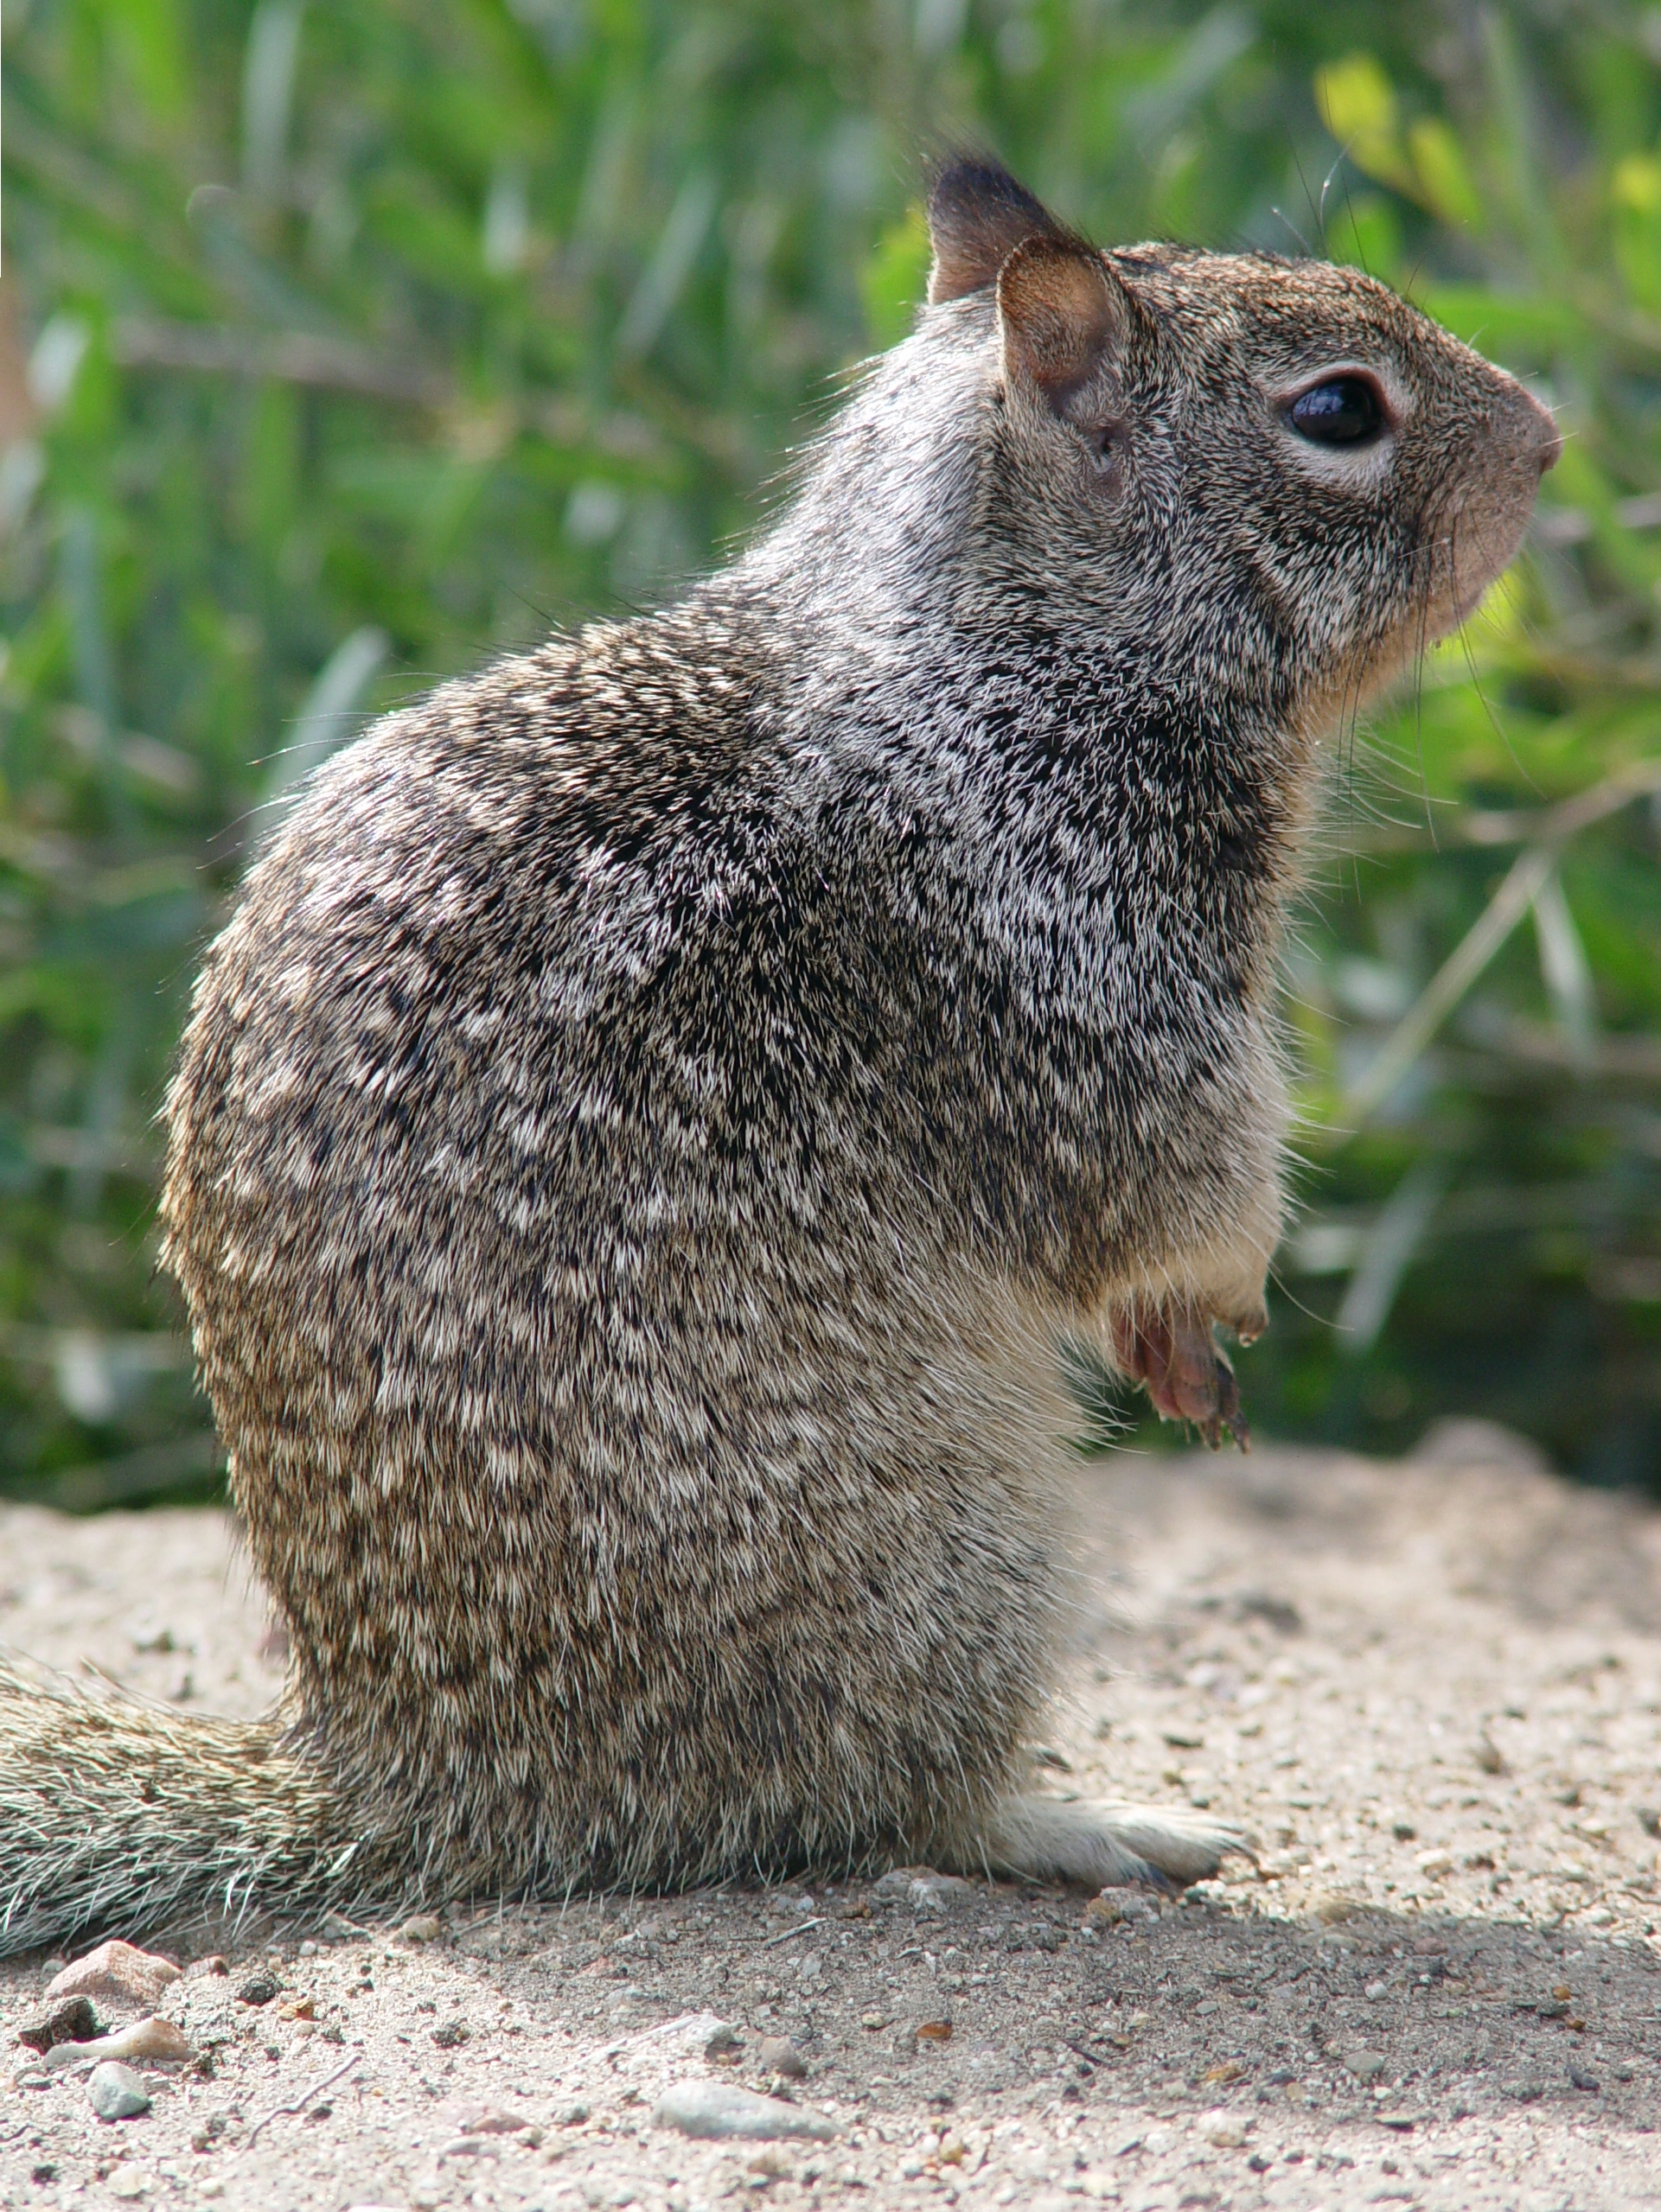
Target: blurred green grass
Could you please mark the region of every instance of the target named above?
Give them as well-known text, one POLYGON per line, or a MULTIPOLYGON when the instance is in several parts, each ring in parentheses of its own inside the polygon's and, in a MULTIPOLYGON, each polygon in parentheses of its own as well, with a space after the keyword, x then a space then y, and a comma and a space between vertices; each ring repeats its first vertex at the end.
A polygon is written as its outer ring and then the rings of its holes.
POLYGON ((1384 276, 1556 402, 1568 440, 1523 562, 1463 637, 1431 653, 1409 692, 1347 736, 1287 977, 1304 1064, 1300 1221, 1283 1255, 1270 1335, 1242 1364, 1252 1416, 1264 1431, 1395 1450, 1450 1412, 1511 1422, 1588 1480, 1661 1487, 1661 10, 1604 6, 1113 5, 1107 0, 14 0, 4 16, 4 266, 0 317, 0 1491, 77 1506, 204 1493, 220 1464, 155 1254, 156 1111, 197 953, 290 782, 374 711, 559 623, 658 601, 765 515, 783 456, 831 405, 846 369, 908 326, 927 258, 917 203, 923 159, 953 143, 995 148, 1063 213, 1107 241, 1152 235, 1330 253, 1384 276))

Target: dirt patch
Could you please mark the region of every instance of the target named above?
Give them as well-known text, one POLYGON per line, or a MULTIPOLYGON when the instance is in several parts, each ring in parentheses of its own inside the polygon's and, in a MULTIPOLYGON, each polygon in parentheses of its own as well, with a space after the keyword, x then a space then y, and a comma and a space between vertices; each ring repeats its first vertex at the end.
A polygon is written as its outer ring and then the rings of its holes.
MULTIPOLYGON (((205 2054, 205 2069, 142 2068, 154 2105, 141 2119, 100 2122, 73 2075, 30 2087, 29 2051, 14 2045, 0 2081, 0 2204, 220 2203, 233 2207, 693 2207, 763 2196, 780 2204, 1214 2207, 1631 2208, 1661 2201, 1661 1959, 1654 1833, 1661 1799, 1661 1516, 1632 1501, 1569 1490, 1499 1432, 1463 1427, 1406 1463, 1268 1449, 1249 1459, 1119 1460, 1086 1475, 1093 1546, 1088 1608, 1045 1762, 1057 1791, 1206 1803, 1256 1830, 1264 1858, 1174 1903, 983 1884, 946 1892, 841 1884, 454 1914, 425 1942, 383 1928, 267 1928, 225 1944, 230 1969, 173 1984, 162 2005, 205 2054), (699 2141, 653 2120, 665 2089, 693 2080, 779 2095, 835 2123, 833 2140, 699 2141)), ((281 1667, 222 1518, 171 1512, 73 1522, 21 1508, 0 1511, 0 1640, 67 1668, 89 1662, 141 1693, 246 1714, 269 1703, 281 1667)), ((46 1973, 35 1961, 0 1970, 0 2023, 37 2011, 46 1973)))

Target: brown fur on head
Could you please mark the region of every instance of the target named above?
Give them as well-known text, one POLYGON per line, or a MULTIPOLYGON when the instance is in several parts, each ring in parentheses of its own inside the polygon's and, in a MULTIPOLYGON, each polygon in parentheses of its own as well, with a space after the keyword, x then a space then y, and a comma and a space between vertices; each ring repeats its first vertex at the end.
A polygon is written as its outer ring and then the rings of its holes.
POLYGON ((936 248, 930 302, 987 338, 988 393, 1002 423, 995 467, 1023 496, 1000 499, 1008 561, 1048 599, 1066 594, 1078 622, 1099 621, 1105 641, 1133 641, 1179 678, 1200 669, 1209 685, 1236 659, 1243 671, 1290 673, 1304 702, 1364 694, 1457 622, 1517 551, 1540 480, 1561 447, 1551 417, 1519 386, 1370 277, 1332 265, 1147 245, 1102 253, 1063 227, 1030 196, 979 163, 954 165, 937 179, 930 205, 936 248), (1347 379, 1366 391, 1377 414, 1377 432, 1346 446, 1317 442, 1303 426, 1311 396, 1347 379))

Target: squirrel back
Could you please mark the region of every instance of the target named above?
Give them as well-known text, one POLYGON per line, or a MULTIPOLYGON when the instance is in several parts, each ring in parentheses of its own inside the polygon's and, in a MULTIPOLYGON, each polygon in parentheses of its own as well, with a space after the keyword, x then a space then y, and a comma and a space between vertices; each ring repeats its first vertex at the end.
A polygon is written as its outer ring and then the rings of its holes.
MULTIPOLYGON (((294 1673, 265 1747, 281 1771, 266 1833, 238 1846, 256 1890, 309 1898, 674 1883, 910 1858, 1087 1873, 1128 1862, 1190 1873, 1232 1839, 1112 1822, 1038 1850, 1023 1757, 1049 1692, 1068 1576, 1063 1350, 1083 1336, 1211 1437, 1243 1424, 1212 1324, 1254 1334, 1280 1215, 1285 1087, 1272 974, 1326 728, 1463 611, 1513 553, 1556 432, 1524 392, 1374 282, 1345 269, 1152 246, 1097 253, 998 172, 961 163, 936 184, 931 302, 807 456, 794 505, 751 551, 668 612, 549 642, 387 718, 314 777, 208 957, 168 1103, 167 1240, 258 1566, 291 1633, 294 1673)), ((54 1870, 49 1816, 12 1881, 10 1941, 42 1941, 105 1907, 54 1870)), ((161 1806, 148 1844, 146 1908, 204 1894, 161 1806)), ((33 1693, 0 1689, 0 1823, 10 1807, 33 1693)), ((169 1777, 209 1826, 224 1790, 208 1761, 169 1777)))

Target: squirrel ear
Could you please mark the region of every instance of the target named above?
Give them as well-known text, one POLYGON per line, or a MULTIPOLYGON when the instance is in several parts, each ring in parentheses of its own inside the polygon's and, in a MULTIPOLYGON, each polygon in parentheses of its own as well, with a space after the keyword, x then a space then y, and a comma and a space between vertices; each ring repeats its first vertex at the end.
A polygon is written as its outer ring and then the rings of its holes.
POLYGON ((929 199, 928 220, 934 258, 927 296, 930 305, 956 299, 992 284, 1012 252, 1029 238, 1061 235, 1061 226, 1040 203, 995 163, 962 157, 946 165, 936 177, 929 199))
POLYGON ((1081 240, 1064 236, 1030 238, 1012 252, 999 273, 997 294, 1006 374, 1012 380, 1035 386, 1055 405, 1089 379, 1122 339, 1127 320, 1125 303, 1118 284, 1101 254, 1081 240))

